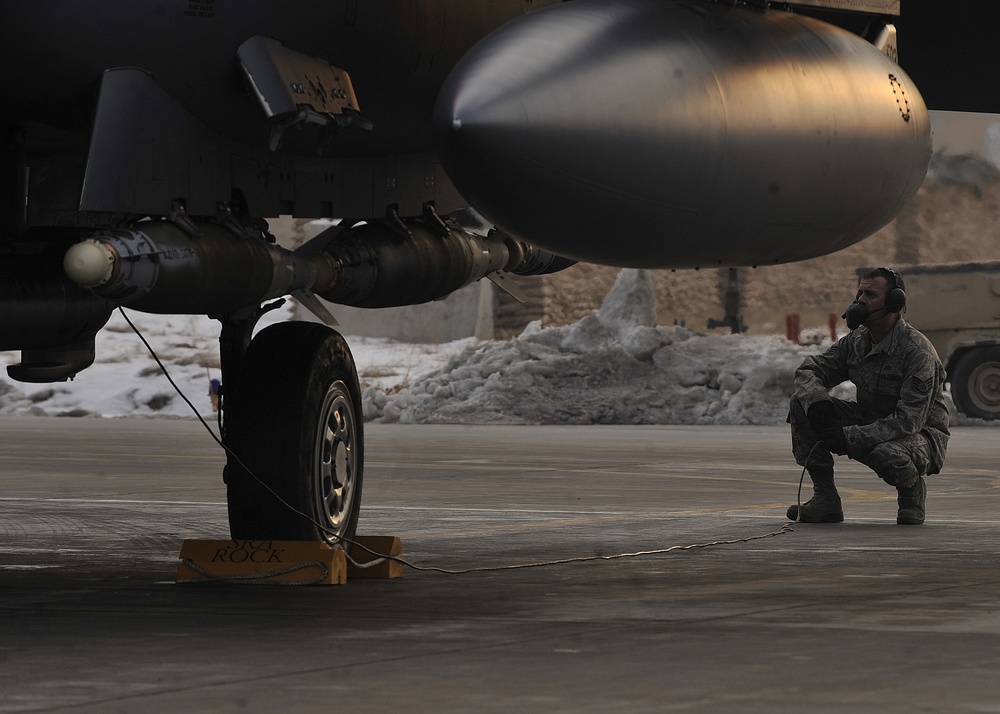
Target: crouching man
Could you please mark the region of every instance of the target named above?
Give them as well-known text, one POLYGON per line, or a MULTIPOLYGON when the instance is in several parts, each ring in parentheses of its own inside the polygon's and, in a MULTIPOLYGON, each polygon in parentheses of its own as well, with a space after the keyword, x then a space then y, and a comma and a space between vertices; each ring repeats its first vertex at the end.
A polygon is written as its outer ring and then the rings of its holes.
POLYGON ((834 454, 846 456, 870 467, 882 480, 897 489, 897 524, 916 525, 925 521, 926 475, 940 473, 949 437, 949 415, 941 397, 945 372, 932 344, 900 316, 906 300, 902 278, 892 269, 878 268, 863 275, 856 298, 844 316, 852 332, 833 345, 826 353, 807 358, 796 371, 789 417, 795 462, 806 468, 813 483, 813 497, 804 504, 788 507, 787 518, 810 523, 831 523, 844 521, 841 499, 834 483, 834 454), (848 379, 857 386, 857 402, 831 398, 829 390, 848 379))

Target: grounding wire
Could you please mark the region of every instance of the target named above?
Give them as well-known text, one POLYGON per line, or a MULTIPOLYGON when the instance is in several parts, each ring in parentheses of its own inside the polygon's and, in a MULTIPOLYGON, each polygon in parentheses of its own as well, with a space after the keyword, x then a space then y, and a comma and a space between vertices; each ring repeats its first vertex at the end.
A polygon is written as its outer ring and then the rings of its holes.
MULTIPOLYGON (((173 388, 178 393, 213 439, 256 482, 274 497, 281 505, 315 525, 319 530, 334 539, 360 549, 375 557, 372 561, 357 563, 345 549, 345 556, 352 566, 362 569, 373 567, 387 561, 396 562, 416 571, 454 575, 515 570, 594 561, 605 561, 652 556, 681 551, 744 543, 776 537, 793 531, 793 522, 787 522, 778 530, 763 534, 741 538, 671 546, 659 549, 607 555, 584 556, 526 563, 456 569, 417 565, 397 556, 380 553, 356 541, 334 532, 314 518, 293 506, 251 470, 246 465, 232 449, 219 438, 173 379, 153 348, 137 327, 129 318, 120 305, 118 310, 128 325, 138 337, 173 388)), ((804 467, 799 486, 799 501, 805 472, 804 467)), ((798 518, 802 517, 800 504, 798 518)))

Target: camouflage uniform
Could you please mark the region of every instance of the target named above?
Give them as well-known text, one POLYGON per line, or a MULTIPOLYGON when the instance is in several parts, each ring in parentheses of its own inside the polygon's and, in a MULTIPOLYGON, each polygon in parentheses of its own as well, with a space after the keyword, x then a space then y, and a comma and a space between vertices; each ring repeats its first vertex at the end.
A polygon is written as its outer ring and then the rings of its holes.
POLYGON ((903 488, 913 486, 922 475, 939 473, 943 465, 949 435, 949 416, 942 398, 944 369, 933 347, 925 337, 901 318, 882 342, 872 346, 870 331, 862 326, 838 341, 826 353, 807 358, 797 370, 789 418, 792 429, 792 449, 797 463, 815 476, 833 474, 833 456, 817 438, 806 417, 809 407, 820 400, 832 401, 844 430, 848 456, 873 469, 877 475, 891 485, 903 488), (857 403, 832 398, 827 391, 848 379, 857 386, 857 403))

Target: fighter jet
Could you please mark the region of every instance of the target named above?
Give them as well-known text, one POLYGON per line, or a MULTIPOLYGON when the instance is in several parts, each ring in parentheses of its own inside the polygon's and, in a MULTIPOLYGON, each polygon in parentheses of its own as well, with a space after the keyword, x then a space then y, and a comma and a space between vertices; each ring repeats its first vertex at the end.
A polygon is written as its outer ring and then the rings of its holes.
POLYGON ((897 0, 727 0, 259 0, 5 0, 0 20, 0 55, 6 74, 0 93, 0 349, 22 351, 9 376, 27 382, 66 381, 95 361, 94 337, 117 305, 148 312, 208 315, 221 321, 222 439, 228 454, 225 472, 232 537, 340 541, 354 535, 361 501, 365 444, 357 372, 347 343, 333 328, 314 323, 283 323, 250 336, 262 313, 289 294, 332 324, 328 303, 374 308, 430 302, 478 279, 552 272, 579 260, 635 268, 764 265, 812 258, 852 245, 887 224, 918 190, 931 154, 930 119, 919 90, 896 62, 897 0), (281 215, 341 220, 295 252, 277 246, 266 219, 281 215), (456 219, 469 206, 487 219, 493 230, 473 233, 456 219))

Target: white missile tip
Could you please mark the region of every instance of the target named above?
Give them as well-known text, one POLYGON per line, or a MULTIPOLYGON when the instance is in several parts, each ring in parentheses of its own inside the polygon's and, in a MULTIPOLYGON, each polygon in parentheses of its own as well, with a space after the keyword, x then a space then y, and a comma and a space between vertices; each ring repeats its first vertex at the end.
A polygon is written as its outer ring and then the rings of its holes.
POLYGON ((111 279, 114 267, 115 255, 105 244, 97 240, 89 239, 73 246, 65 254, 63 264, 66 274, 72 281, 85 288, 97 287, 106 283, 111 279))
POLYGON ((453 131, 457 131, 461 130, 462 126, 462 122, 460 118, 455 118, 452 123, 452 127, 453 131))

